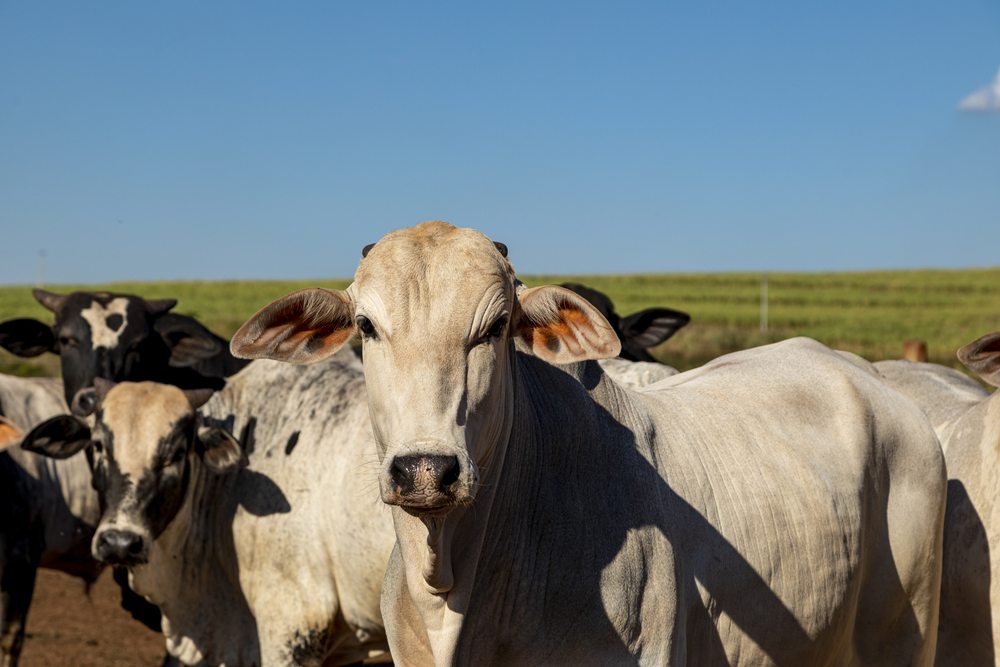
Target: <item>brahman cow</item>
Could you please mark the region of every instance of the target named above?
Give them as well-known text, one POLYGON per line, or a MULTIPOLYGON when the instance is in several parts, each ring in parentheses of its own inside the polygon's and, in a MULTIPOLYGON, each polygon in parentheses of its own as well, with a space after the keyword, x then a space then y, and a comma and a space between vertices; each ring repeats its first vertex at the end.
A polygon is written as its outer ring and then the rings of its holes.
POLYGON ((347 291, 312 289, 296 292, 263 308, 233 337, 233 354, 309 364, 333 353, 358 332, 362 338, 372 432, 380 459, 379 483, 382 500, 391 505, 397 540, 382 589, 382 611, 394 660, 401 665, 853 665, 930 665, 936 640, 945 477, 943 456, 931 426, 913 403, 881 382, 867 361, 846 358, 809 339, 797 339, 729 355, 636 393, 616 385, 590 359, 617 355, 620 342, 602 315, 574 292, 553 286, 520 287, 502 248, 474 230, 432 221, 388 234, 367 250, 347 291))
POLYGON ((586 298, 603 315, 617 335, 621 344, 621 349, 618 356, 629 361, 660 363, 648 352, 648 348, 661 344, 690 322, 690 317, 687 313, 662 307, 650 308, 622 317, 616 313, 611 299, 604 293, 578 283, 571 282, 560 285, 586 298))
MULTIPOLYGON (((959 371, 934 364, 899 360, 878 362, 876 366, 890 384, 910 395, 928 416, 940 439, 945 455, 949 477, 946 510, 937 665, 941 667, 972 667, 1000 665, 997 650, 1000 643, 1000 462, 1000 393, 989 394, 983 387, 959 371)), ((959 359, 988 384, 1000 387, 1000 331, 980 338, 959 350, 959 359)))
MULTIPOLYGON (((12 667, 17 664, 24 638, 24 623, 31 602, 37 567, 61 570, 93 582, 104 567, 90 556, 90 543, 100 516, 97 494, 92 487, 90 469, 83 454, 64 460, 52 460, 14 447, 32 427, 50 417, 69 412, 63 397, 63 385, 59 380, 46 378, 22 378, 0 374, 0 451, 0 480, 0 661, 1 667, 12 667)), ((125 577, 116 572, 114 577, 122 589, 122 606, 136 618, 155 630, 160 630, 158 610, 129 589, 125 577)))
POLYGON ((25 439, 23 446, 57 458, 87 448, 93 462, 93 477, 104 509, 93 543, 94 557, 129 569, 131 587, 161 608, 168 652, 187 664, 238 665, 340 665, 360 661, 388 649, 379 608, 381 583, 395 539, 388 510, 380 503, 363 373, 355 354, 348 350, 310 368, 258 361, 236 375, 200 409, 211 390, 186 390, 150 382, 116 384, 96 380, 94 428, 69 415, 40 424, 25 439))
POLYGON ((32 357, 48 352, 59 353, 66 401, 71 406, 78 390, 91 386, 95 377, 116 381, 154 380, 190 389, 208 387, 219 389, 225 384, 221 379, 235 373, 247 363, 231 356, 226 341, 211 332, 193 318, 168 312, 176 303, 175 299, 146 300, 139 296, 106 292, 76 292, 62 295, 35 288, 32 293, 40 303, 55 314, 55 324, 48 325, 33 319, 17 319, 0 323, 0 346, 19 356, 32 357))

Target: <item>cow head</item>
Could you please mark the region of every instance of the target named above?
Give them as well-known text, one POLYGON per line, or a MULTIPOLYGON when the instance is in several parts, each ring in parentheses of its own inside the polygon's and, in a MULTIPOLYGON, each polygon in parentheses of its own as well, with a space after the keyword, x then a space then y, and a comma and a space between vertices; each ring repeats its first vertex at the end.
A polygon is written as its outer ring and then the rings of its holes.
POLYGON ((224 429, 213 427, 198 427, 197 409, 211 396, 212 390, 202 389, 185 391, 173 386, 150 382, 113 384, 98 378, 93 388, 83 391, 94 393, 94 426, 90 427, 76 416, 64 415, 53 418, 37 426, 23 439, 22 448, 53 458, 67 458, 86 448, 92 472, 92 481, 101 502, 102 517, 92 542, 92 553, 97 560, 129 566, 146 562, 151 544, 174 518, 182 504, 193 465, 202 463, 217 473, 226 473, 246 465, 246 458, 235 438, 224 429))
POLYGON ((382 499, 420 517, 442 516, 474 499, 482 470, 488 469, 508 436, 513 414, 514 339, 518 339, 536 355, 555 364, 618 355, 619 339, 599 312, 584 299, 564 288, 549 286, 526 289, 518 282, 502 248, 475 230, 459 229, 442 222, 431 222, 390 233, 368 250, 357 271, 353 285, 343 292, 319 289, 301 290, 268 305, 247 322, 233 338, 232 351, 236 356, 269 358, 305 364, 329 356, 354 334, 361 336, 373 431, 381 457, 380 484, 382 499))
POLYGON ((33 357, 47 351, 60 355, 66 401, 70 405, 79 390, 92 386, 96 377, 113 381, 159 379, 159 371, 169 366, 189 366, 218 353, 223 348, 211 333, 191 318, 166 314, 177 302, 173 299, 148 300, 138 296, 105 292, 77 292, 61 295, 37 289, 32 292, 38 301, 55 314, 55 322, 50 326, 33 319, 19 319, 0 323, 0 345, 18 356, 33 357))
POLYGON ((995 387, 1000 387, 1000 331, 985 335, 961 348, 957 354, 960 361, 968 368, 974 372, 985 382, 995 387))
POLYGON ((621 341, 620 357, 632 361, 659 362, 647 350, 664 342, 690 322, 690 317, 687 313, 667 308, 649 308, 621 318, 615 311, 613 303, 609 297, 601 292, 578 283, 565 283, 560 285, 582 296, 595 306, 608 321, 621 341))

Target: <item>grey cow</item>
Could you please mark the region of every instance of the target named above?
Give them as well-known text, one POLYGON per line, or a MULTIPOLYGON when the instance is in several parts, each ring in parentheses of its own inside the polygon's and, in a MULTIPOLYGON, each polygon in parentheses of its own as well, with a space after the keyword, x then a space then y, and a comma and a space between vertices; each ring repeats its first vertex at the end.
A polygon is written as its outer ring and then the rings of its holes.
POLYGON ((63 416, 40 425, 27 436, 24 446, 59 457, 87 447, 94 459, 94 479, 106 506, 93 542, 94 556, 129 568, 131 587, 161 608, 168 652, 187 664, 264 665, 338 665, 356 662, 388 649, 379 608, 381 582, 394 541, 390 515, 379 501, 364 379, 356 354, 346 350, 316 365, 299 368, 267 361, 250 364, 199 409, 210 393, 149 382, 112 384, 97 379, 95 424, 92 430, 76 418, 63 416))
POLYGON ((397 542, 386 575, 381 602, 393 656, 399 665, 883 665, 928 665, 934 660, 946 474, 939 444, 927 420, 909 400, 881 383, 871 364, 835 353, 814 341, 798 339, 730 355, 636 393, 615 384, 590 359, 615 356, 620 344, 609 324, 587 301, 554 285, 524 290, 500 247, 478 232, 432 221, 389 234, 368 250, 347 291, 303 290, 262 308, 232 339, 234 354, 309 363, 332 353, 357 332, 361 334, 382 500, 392 506, 397 542))
POLYGON ((61 381, 47 378, 21 378, 0 374, 0 439, 0 537, 0 666, 15 667, 24 642, 24 624, 33 592, 37 567, 43 567, 61 570, 90 581, 94 581, 103 567, 89 556, 90 541, 100 516, 97 496, 90 484, 90 470, 83 454, 56 462, 15 446, 32 427, 50 417, 68 412, 61 381))
MULTIPOLYGON (((1000 542, 1000 393, 989 394, 983 387, 959 371, 934 364, 896 360, 877 362, 876 366, 890 384, 909 394, 928 416, 938 435, 945 454, 949 476, 946 514, 937 666, 942 667, 973 667, 1000 665, 1000 542)), ((1000 331, 980 338, 959 350, 959 359, 989 384, 1000 387, 1000 331)))

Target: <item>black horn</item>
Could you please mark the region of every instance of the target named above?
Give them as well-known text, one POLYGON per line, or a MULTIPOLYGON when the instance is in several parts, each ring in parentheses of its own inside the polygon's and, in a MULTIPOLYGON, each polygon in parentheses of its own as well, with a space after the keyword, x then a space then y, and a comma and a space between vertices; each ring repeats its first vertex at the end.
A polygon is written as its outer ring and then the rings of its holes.
POLYGON ((366 258, 371 249, 377 244, 372 243, 365 246, 362 251, 362 258, 366 258))
POLYGON ((508 254, 507 246, 502 243, 494 241, 494 245, 495 245, 497 249, 504 258, 506 258, 508 254))

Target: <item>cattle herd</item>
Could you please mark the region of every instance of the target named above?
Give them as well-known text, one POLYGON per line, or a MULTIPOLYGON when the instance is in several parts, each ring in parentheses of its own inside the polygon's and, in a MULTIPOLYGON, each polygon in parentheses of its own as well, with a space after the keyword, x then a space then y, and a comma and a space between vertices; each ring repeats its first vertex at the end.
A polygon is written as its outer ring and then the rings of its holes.
MULTIPOLYGON (((959 372, 933 364, 893 361, 873 363, 802 338, 730 354, 683 374, 657 363, 647 352, 689 322, 685 313, 660 307, 620 318, 607 296, 578 284, 527 288, 516 279, 504 245, 438 221, 389 233, 364 251, 353 283, 347 290, 305 289, 266 305, 227 343, 191 318, 169 312, 176 302, 102 292, 34 293, 56 321, 12 320, 0 324, 0 345, 17 355, 60 354, 63 380, 0 378, 0 662, 17 666, 37 567, 57 568, 91 581, 112 564, 128 611, 165 635, 167 665, 346 665, 390 652, 396 665, 728 665, 823 666, 996 665, 995 638, 1000 641, 1000 517, 1000 399, 959 372)), ((966 345, 958 358, 987 383, 1000 387, 1000 331, 966 345)))

